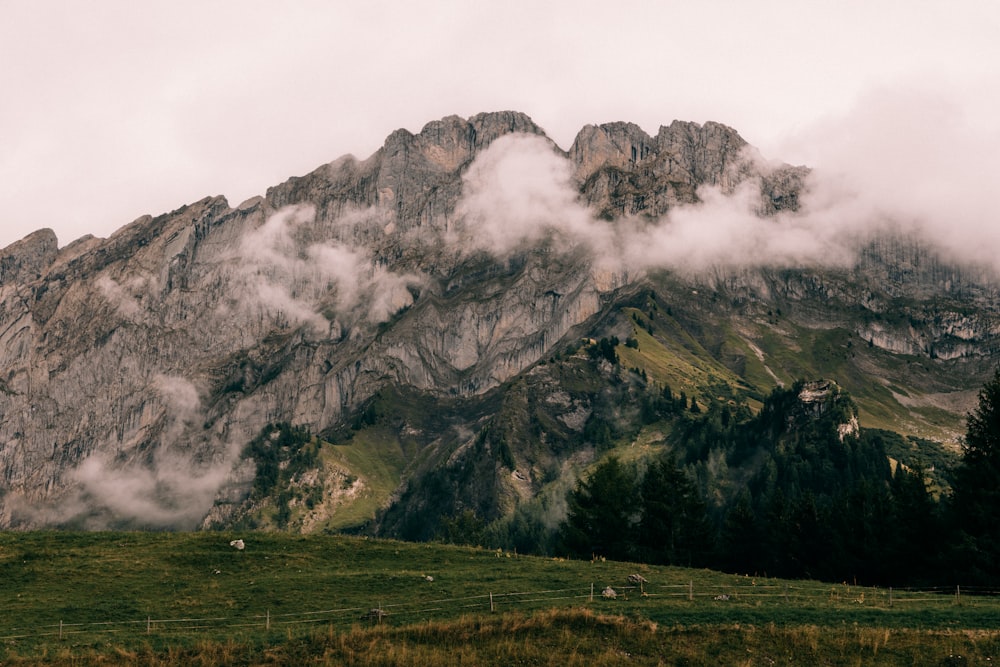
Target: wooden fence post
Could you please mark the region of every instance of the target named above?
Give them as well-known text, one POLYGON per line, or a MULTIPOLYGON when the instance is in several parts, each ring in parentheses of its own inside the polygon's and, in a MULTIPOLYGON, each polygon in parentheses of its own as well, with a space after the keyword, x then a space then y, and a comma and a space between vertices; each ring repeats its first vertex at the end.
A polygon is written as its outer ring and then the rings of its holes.
POLYGON ((688 594, 689 601, 693 601, 694 598, 693 593, 693 580, 690 580, 689 583, 689 592, 688 590, 689 596, 688 594))
POLYGON ((493 612, 495 611, 494 605, 493 594, 491 591, 489 595, 490 603, 490 611, 493 612))
POLYGON ((592 582, 590 586, 590 600, 588 601, 593 602, 594 600, 594 583, 592 582))
POLYGON ((266 612, 266 630, 270 630, 270 623, 269 608, 266 612))
POLYGON ((64 621, 60 620, 59 627, 59 639, 62 640, 63 638, 63 622, 64 621))
POLYGON ((147 626, 146 633, 148 636, 151 632, 151 616, 147 615, 147 626))

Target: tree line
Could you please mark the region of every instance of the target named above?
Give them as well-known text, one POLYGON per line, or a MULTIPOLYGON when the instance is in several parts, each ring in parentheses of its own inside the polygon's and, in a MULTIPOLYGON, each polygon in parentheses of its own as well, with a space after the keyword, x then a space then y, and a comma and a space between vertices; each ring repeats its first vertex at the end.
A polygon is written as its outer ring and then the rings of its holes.
POLYGON ((679 403, 665 388, 656 404, 643 407, 659 416, 674 410, 673 441, 668 453, 653 462, 626 464, 612 455, 597 466, 567 494, 567 517, 555 535, 554 550, 570 555, 722 569, 727 571, 887 585, 916 585, 952 581, 969 585, 1000 585, 1000 370, 980 392, 978 408, 970 415, 962 458, 952 473, 951 492, 935 496, 928 491, 923 468, 892 461, 886 453, 886 432, 843 428, 857 412, 848 395, 835 389, 822 402, 806 405, 799 399, 803 384, 773 390, 758 413, 721 403, 709 405, 704 415, 676 411, 679 403))

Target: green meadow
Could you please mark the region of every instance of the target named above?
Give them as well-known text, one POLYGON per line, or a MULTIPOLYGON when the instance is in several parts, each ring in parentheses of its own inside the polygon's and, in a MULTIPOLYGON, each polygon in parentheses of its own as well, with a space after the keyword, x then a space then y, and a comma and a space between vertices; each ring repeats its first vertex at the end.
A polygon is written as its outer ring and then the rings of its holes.
POLYGON ((970 595, 959 588, 896 591, 835 583, 775 580, 765 577, 615 562, 542 558, 477 548, 374 540, 332 535, 297 536, 282 533, 0 532, 0 662, 16 665, 43 664, 357 664, 362 665, 511 664, 859 664, 989 664, 1000 655, 1000 596, 970 595), (242 552, 229 545, 237 537, 245 540, 242 552), (627 579, 635 573, 647 581, 637 585, 627 579))

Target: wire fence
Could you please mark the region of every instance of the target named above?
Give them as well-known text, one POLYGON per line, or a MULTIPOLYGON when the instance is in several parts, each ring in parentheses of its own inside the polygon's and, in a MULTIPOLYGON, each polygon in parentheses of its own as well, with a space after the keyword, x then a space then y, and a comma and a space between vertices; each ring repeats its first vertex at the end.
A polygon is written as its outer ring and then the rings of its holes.
POLYGON ((609 602, 639 602, 692 605, 697 604, 771 604, 804 608, 827 608, 854 605, 887 609, 939 608, 972 603, 1000 613, 1000 590, 969 587, 881 588, 841 584, 832 585, 771 583, 748 580, 726 585, 696 586, 695 582, 655 585, 647 583, 613 587, 590 583, 575 587, 521 592, 487 592, 462 597, 434 598, 427 597, 390 601, 379 600, 370 606, 346 606, 298 612, 273 613, 269 610, 255 614, 172 618, 147 617, 143 619, 85 621, 73 620, 38 626, 0 627, 0 641, 35 639, 67 639, 77 635, 172 635, 184 633, 228 633, 268 631, 323 624, 342 629, 364 624, 404 624, 478 613, 502 612, 609 602))

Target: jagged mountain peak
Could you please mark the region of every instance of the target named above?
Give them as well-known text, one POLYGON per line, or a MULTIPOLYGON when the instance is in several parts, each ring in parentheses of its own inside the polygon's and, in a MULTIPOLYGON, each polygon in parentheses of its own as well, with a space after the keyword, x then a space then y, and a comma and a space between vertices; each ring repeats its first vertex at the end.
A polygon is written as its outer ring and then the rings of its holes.
POLYGON ((402 151, 415 149, 434 160, 440 156, 442 151, 448 154, 460 154, 465 160, 444 160, 442 166, 449 169, 458 168, 479 151, 486 148, 496 139, 507 134, 518 133, 544 135, 544 131, 526 114, 512 111, 478 113, 467 119, 454 115, 428 122, 416 135, 403 128, 391 133, 376 156, 386 159, 393 159, 402 151))
POLYGON ((388 136, 382 147, 363 161, 350 157, 340 158, 302 177, 295 177, 267 191, 267 200, 274 209, 304 201, 322 199, 335 192, 353 205, 365 207, 380 206, 395 211, 403 229, 411 227, 413 218, 424 214, 431 218, 420 223, 433 223, 437 216, 451 208, 450 202, 457 198, 461 174, 477 155, 499 137, 514 133, 544 136, 544 132, 526 114, 510 111, 477 114, 468 119, 452 116, 429 122, 416 135, 405 129, 396 130, 388 136), (442 202, 431 203, 435 212, 423 213, 427 206, 427 196, 434 198, 435 194, 425 192, 431 184, 448 190, 442 202), (415 202, 422 211, 412 210, 415 202))
POLYGON ((34 232, 0 251, 0 285, 21 282, 29 282, 40 277, 44 270, 54 261, 58 251, 58 242, 55 232, 50 229, 43 229, 34 232))

